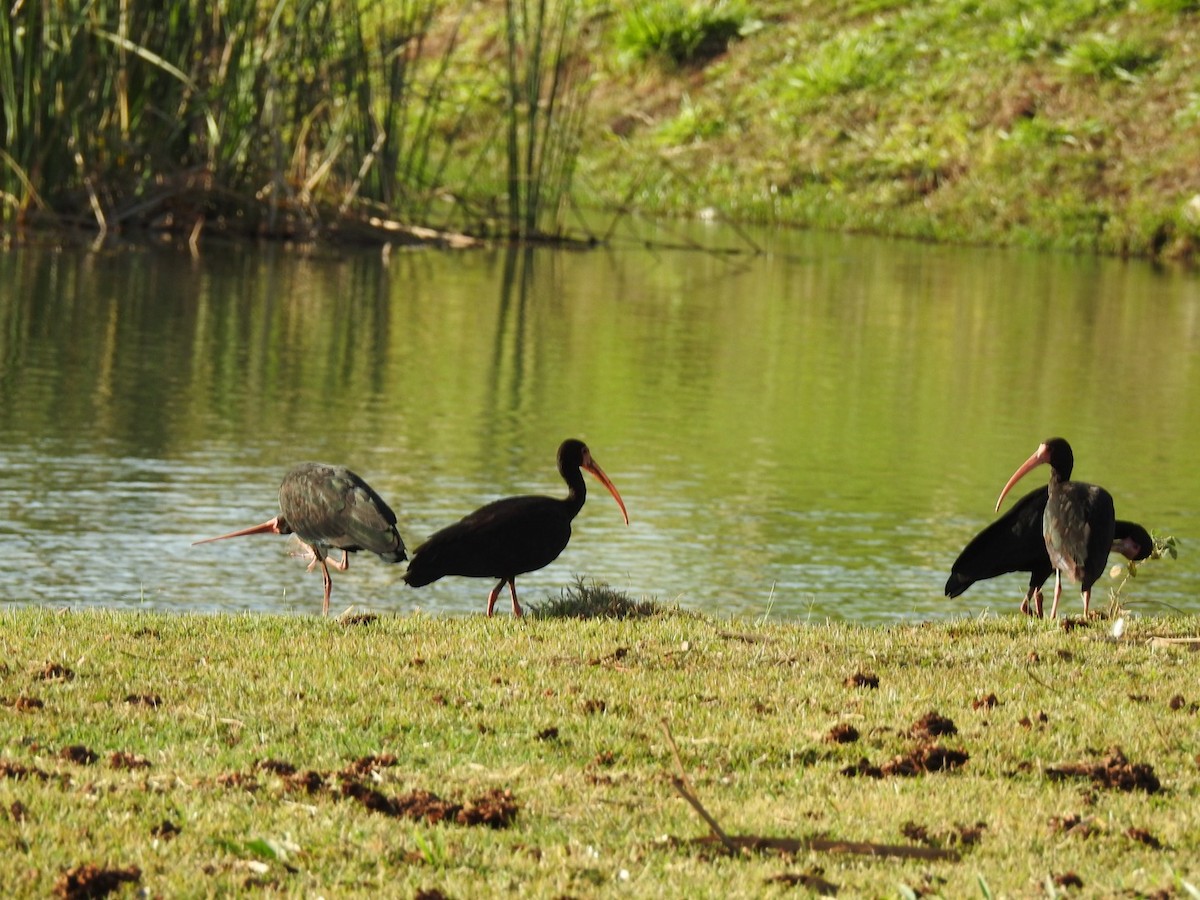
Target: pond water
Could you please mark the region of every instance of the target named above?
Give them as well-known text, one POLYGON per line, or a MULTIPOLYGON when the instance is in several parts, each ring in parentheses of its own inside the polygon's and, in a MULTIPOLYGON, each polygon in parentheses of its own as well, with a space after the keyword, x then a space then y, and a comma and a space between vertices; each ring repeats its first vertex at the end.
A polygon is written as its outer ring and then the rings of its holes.
MULTIPOLYGON (((195 547, 192 541, 264 521, 276 513, 279 479, 294 462, 341 462, 365 477, 395 508, 408 547, 481 504, 512 493, 565 493, 553 463, 562 438, 583 437, 625 498, 631 525, 594 481, 570 545, 555 564, 517 580, 523 601, 537 605, 581 576, 683 608, 744 617, 877 622, 1014 612, 1027 580, 1020 573, 977 585, 956 601, 941 596, 950 565, 966 541, 989 521, 1003 482, 1046 436, 1065 435, 1076 449, 1076 478, 1105 485, 1116 497, 1118 515, 1181 539, 1180 559, 1147 564, 1124 593, 1137 609, 1200 611, 1200 513, 1200 277, 1139 262, 919 244, 806 233, 755 234, 763 254, 729 254, 628 245, 590 251, 298 252, 277 246, 205 246, 200 258, 147 248, 86 252, 25 248, 0 254, 0 527, 5 547, 4 602, 176 610, 320 612, 321 579, 293 557, 291 539, 263 536, 195 547)), ((359 553, 346 573, 334 573, 333 610, 479 614, 491 583, 453 577, 416 591, 401 583, 402 568, 359 553)), ((731 246, 737 236, 713 230, 689 236, 711 246, 731 246)), ((1047 468, 1029 475, 1014 496, 1046 482, 1047 468)), ((1077 588, 1070 589, 1065 611, 1080 611, 1077 588)))

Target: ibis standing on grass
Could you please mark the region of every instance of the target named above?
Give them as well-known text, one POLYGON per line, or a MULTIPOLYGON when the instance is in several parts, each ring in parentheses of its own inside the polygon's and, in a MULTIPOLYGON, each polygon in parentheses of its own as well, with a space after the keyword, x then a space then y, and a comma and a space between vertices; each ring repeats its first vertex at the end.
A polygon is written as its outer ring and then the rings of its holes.
POLYGON ((396 563, 407 559, 403 542, 397 530, 395 514, 376 492, 359 476, 345 467, 318 463, 302 463, 285 474, 279 490, 280 514, 260 525, 196 542, 200 544, 240 536, 263 533, 294 534, 307 547, 312 558, 308 568, 321 567, 324 588, 323 615, 328 614, 332 586, 328 556, 331 550, 342 550, 341 560, 332 563, 335 569, 343 572, 349 567, 349 553, 365 550, 379 555, 385 562, 396 563))
POLYGON ((1051 470, 1047 501, 1042 520, 1043 536, 1047 553, 1056 575, 1055 593, 1050 617, 1055 619, 1061 594, 1063 573, 1081 585, 1085 620, 1088 615, 1091 589, 1105 568, 1108 554, 1113 545, 1116 521, 1112 496, 1099 486, 1069 480, 1073 469, 1073 452, 1068 442, 1060 437, 1045 440, 1008 480, 996 504, 997 511, 1009 491, 1025 474, 1041 464, 1048 464, 1051 470))
POLYGON ((486 615, 491 616, 501 588, 508 585, 514 617, 522 614, 515 586, 516 576, 542 568, 557 558, 569 543, 572 522, 583 506, 586 498, 586 487, 582 472, 586 470, 598 479, 615 499, 627 525, 629 520, 623 500, 616 488, 593 458, 587 446, 579 440, 567 439, 559 446, 557 468, 569 488, 565 499, 534 495, 510 497, 487 504, 433 535, 415 550, 404 579, 410 586, 421 587, 446 576, 487 577, 499 580, 488 596, 486 615))
MULTIPOLYGON (((1044 536, 1043 521, 1048 501, 1048 487, 1043 487, 1026 494, 1007 512, 980 532, 968 543, 954 563, 945 587, 945 595, 952 598, 960 595, 976 582, 1012 572, 1030 572, 1028 588, 1020 607, 1022 613, 1041 618, 1043 613, 1042 586, 1054 569, 1049 557, 1044 536)), ((1153 550, 1153 539, 1143 527, 1135 523, 1116 520, 1111 550, 1131 560, 1145 560, 1153 550)))

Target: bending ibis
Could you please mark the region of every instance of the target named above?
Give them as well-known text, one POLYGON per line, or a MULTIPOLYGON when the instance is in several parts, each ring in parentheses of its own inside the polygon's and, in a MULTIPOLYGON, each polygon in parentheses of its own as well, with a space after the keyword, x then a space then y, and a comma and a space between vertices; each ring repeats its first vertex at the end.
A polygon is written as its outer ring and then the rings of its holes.
MULTIPOLYGON (((1020 607, 1022 613, 1042 617, 1042 585, 1054 570, 1047 551, 1043 530, 1043 519, 1048 499, 1048 487, 1043 487, 1026 494, 1007 512, 973 538, 955 561, 945 587, 945 596, 953 598, 965 592, 974 582, 1013 572, 1030 572, 1028 588, 1020 607)), ((1153 549, 1153 541, 1145 529, 1135 523, 1116 520, 1111 550, 1133 560, 1147 559, 1153 549)))
POLYGON ((629 521, 624 503, 617 489, 593 458, 587 446, 579 440, 567 439, 558 448, 557 467, 569 490, 565 499, 533 495, 505 498, 486 505, 433 535, 415 551, 404 578, 411 587, 421 587, 449 575, 500 579, 488 596, 486 615, 491 616, 501 588, 508 584, 514 617, 522 615, 514 580, 519 575, 540 569, 555 560, 568 544, 571 534, 571 523, 584 504, 587 488, 581 471, 586 470, 597 478, 615 499, 627 525, 629 521))
POLYGON ((1061 438, 1051 438, 1041 443, 1036 451, 1012 475, 1004 487, 996 505, 997 510, 1010 489, 1028 472, 1039 465, 1048 464, 1051 468, 1047 501, 1042 520, 1044 543, 1057 580, 1050 618, 1055 618, 1061 594, 1063 573, 1081 585, 1085 619, 1088 615, 1091 588, 1104 570, 1114 540, 1115 516, 1113 500, 1109 492, 1098 486, 1069 480, 1073 469, 1073 453, 1068 442, 1061 438))
POLYGON ((345 467, 318 463, 302 463, 284 475, 279 492, 280 514, 263 524, 194 543, 199 544, 240 536, 263 533, 294 534, 306 545, 312 556, 308 571, 319 565, 322 571, 324 592, 323 615, 328 614, 332 584, 328 566, 330 561, 339 572, 348 569, 350 553, 365 550, 379 555, 385 562, 396 563, 407 559, 403 542, 397 530, 395 514, 375 491, 359 476, 345 467), (334 562, 328 559, 330 550, 342 550, 341 560, 334 562))

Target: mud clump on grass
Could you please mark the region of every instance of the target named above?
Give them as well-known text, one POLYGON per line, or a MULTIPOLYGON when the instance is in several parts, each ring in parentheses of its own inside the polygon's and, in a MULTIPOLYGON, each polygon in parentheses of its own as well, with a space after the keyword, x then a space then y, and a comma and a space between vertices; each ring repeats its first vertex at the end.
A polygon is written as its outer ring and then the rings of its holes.
POLYGON ((1084 817, 1077 813, 1073 813, 1065 816, 1052 816, 1048 822, 1054 831, 1083 838, 1089 838, 1101 832, 1094 817, 1084 817))
POLYGON ((957 734, 958 730, 953 721, 941 715, 935 711, 930 711, 913 725, 909 733, 911 737, 918 739, 926 739, 957 734))
POLYGON ((417 790, 401 796, 390 797, 356 782, 343 782, 341 796, 356 800, 372 811, 393 817, 425 822, 431 824, 446 821, 466 826, 483 825, 497 829, 507 827, 515 817, 519 809, 510 791, 494 789, 464 804, 448 801, 429 791, 417 790))
POLYGON ((1083 888, 1083 881, 1075 872, 1067 872, 1061 874, 1053 875, 1053 881, 1056 886, 1064 888, 1083 888))
POLYGON ((964 847, 973 846, 979 843, 987 826, 985 822, 980 821, 970 825, 956 824, 951 830, 932 832, 926 827, 910 820, 903 823, 900 829, 902 835, 915 843, 936 848, 958 845, 964 847))
POLYGON ((860 671, 846 678, 844 684, 848 687, 863 687, 876 690, 879 686, 879 678, 875 673, 860 671))
POLYGON ((4 705, 20 712, 27 712, 35 710, 43 709, 45 705, 43 701, 35 697, 21 695, 11 700, 6 699, 2 701, 4 705))
POLYGON ((181 827, 168 819, 164 819, 161 823, 151 829, 151 835, 156 838, 163 840, 170 840, 181 833, 181 827))
POLYGON ((1161 790, 1161 784, 1150 765, 1130 763, 1119 747, 1114 747, 1104 759, 1097 763, 1079 763, 1048 767, 1044 770, 1050 778, 1057 780, 1073 777, 1088 778, 1096 787, 1125 791, 1142 790, 1148 793, 1155 793, 1161 790))
POLYGON ((922 744, 907 754, 898 755, 880 767, 882 775, 891 776, 912 777, 920 774, 947 771, 961 767, 969 758, 969 754, 964 751, 946 748, 938 744, 922 744))
POLYGON ((852 743, 858 741, 860 737, 858 730, 853 726, 847 723, 840 723, 831 728, 825 737, 825 741, 831 743, 852 743))
POLYGON ((383 768, 394 767, 398 761, 396 755, 389 753, 364 756, 352 762, 343 769, 340 774, 344 777, 353 778, 372 774, 383 768))
POLYGON ((35 779, 43 781, 49 779, 47 773, 35 767, 28 767, 14 761, 6 759, 0 759, 0 777, 15 780, 35 779))
POLYGON ((156 708, 162 705, 162 699, 159 695, 153 694, 129 694, 124 698, 125 702, 131 705, 143 705, 152 708, 156 708))
POLYGON ((837 896, 839 886, 824 879, 822 870, 815 869, 805 873, 784 873, 765 879, 764 884, 776 884, 788 887, 802 887, 819 896, 837 896))
POLYGON ((96 762, 98 758, 97 754, 89 748, 83 745, 71 745, 63 748, 58 755, 63 760, 81 765, 90 765, 96 762))
POLYGON ((101 898, 116 890, 122 883, 139 881, 141 877, 141 870, 135 866, 122 869, 106 869, 91 863, 86 863, 68 870, 61 875, 54 885, 54 896, 68 900, 84 900, 84 898, 101 898))
POLYGON ((999 702, 995 693, 990 693, 985 696, 978 698, 972 702, 972 708, 976 710, 983 709, 993 709, 999 702))
POLYGON ((283 780, 287 789, 291 791, 301 791, 308 794, 315 794, 322 790, 326 787, 326 780, 322 774, 313 770, 307 770, 303 772, 298 772, 285 776, 283 780))
POLYGON ((131 770, 149 768, 151 764, 145 757, 125 751, 113 751, 108 758, 110 768, 124 770, 131 770))
POLYGON ((37 673, 36 678, 43 681, 61 680, 66 681, 73 680, 76 674, 68 667, 55 663, 48 663, 45 667, 37 673))
POLYGON ((291 776, 295 774, 297 770, 296 766, 286 761, 272 759, 271 758, 260 760, 255 763, 255 769, 285 777, 291 776))
POLYGON ((867 777, 879 779, 883 777, 883 772, 881 768, 870 763, 868 759, 863 757, 856 763, 840 770, 840 774, 849 777, 867 777))
POLYGON ((1162 849, 1162 843, 1151 833, 1148 830, 1135 827, 1131 827, 1126 830, 1125 834, 1129 839, 1143 844, 1155 850, 1162 849))

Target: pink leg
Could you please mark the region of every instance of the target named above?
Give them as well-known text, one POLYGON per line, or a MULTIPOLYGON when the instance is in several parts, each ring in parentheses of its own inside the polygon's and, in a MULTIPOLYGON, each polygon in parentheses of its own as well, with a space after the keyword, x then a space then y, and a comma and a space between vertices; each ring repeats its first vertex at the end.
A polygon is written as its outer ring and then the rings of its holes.
POLYGON ((1050 617, 1051 619, 1055 619, 1056 617, 1062 590, 1061 583, 1061 573, 1056 570, 1055 577, 1056 579, 1054 597, 1050 617))
POLYGON ((522 610, 518 601, 515 585, 515 579, 508 581, 512 602, 512 610, 515 617, 522 617, 522 610))
POLYGON ((1043 618, 1043 594, 1040 587, 1036 589, 1035 588, 1034 601, 1035 616, 1040 619, 1043 618))
POLYGON ((1020 606, 1020 612, 1025 615, 1031 615, 1030 604, 1030 599, 1033 595, 1035 589, 1030 588, 1024 596, 1020 606))
POLYGON ((335 563, 332 563, 335 569, 343 572, 347 570, 349 565, 349 551, 343 550, 341 560, 335 563))
POLYGON ((494 606, 497 600, 500 589, 506 584, 506 579, 501 579, 494 589, 489 594, 486 612, 487 617, 492 617, 494 606))
POLYGON ((323 615, 328 615, 331 593, 332 581, 325 560, 321 558, 320 563, 322 572, 324 592, 323 605, 323 615))
POLYGON ((1082 592, 1084 607, 1084 620, 1087 621, 1089 614, 1090 589, 1082 592))

